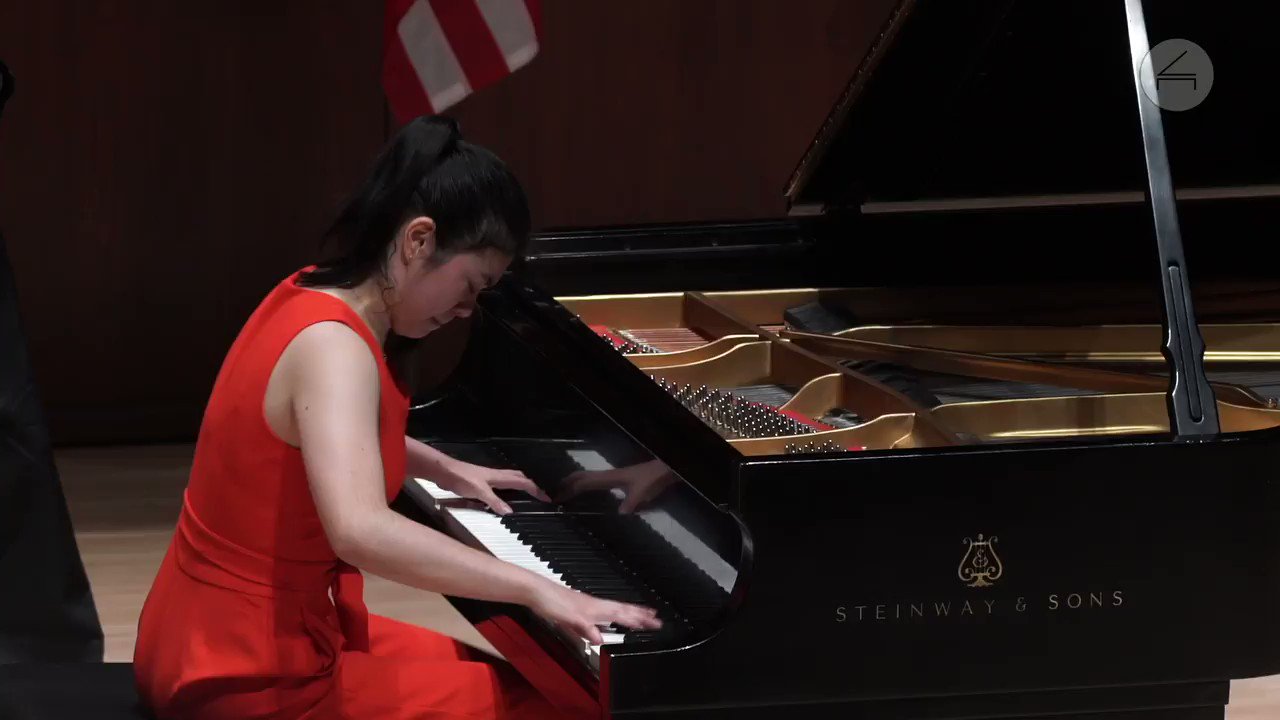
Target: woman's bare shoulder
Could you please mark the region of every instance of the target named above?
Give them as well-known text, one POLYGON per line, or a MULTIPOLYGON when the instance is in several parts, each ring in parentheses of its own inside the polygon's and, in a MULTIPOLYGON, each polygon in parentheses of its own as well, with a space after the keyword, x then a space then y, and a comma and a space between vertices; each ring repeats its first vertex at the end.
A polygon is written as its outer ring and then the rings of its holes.
POLYGON ((298 333, 285 348, 270 376, 264 398, 264 414, 273 431, 288 444, 298 448, 303 441, 297 413, 300 408, 323 411, 322 416, 351 421, 361 417, 376 416, 379 389, 377 364, 367 344, 353 328, 339 321, 323 321, 309 326, 298 333))
POLYGON ((340 321, 322 321, 306 327, 289 343, 281 359, 294 379, 293 386, 296 390, 314 389, 335 390, 340 386, 364 389, 372 386, 376 389, 378 374, 377 362, 368 344, 355 329, 340 321))

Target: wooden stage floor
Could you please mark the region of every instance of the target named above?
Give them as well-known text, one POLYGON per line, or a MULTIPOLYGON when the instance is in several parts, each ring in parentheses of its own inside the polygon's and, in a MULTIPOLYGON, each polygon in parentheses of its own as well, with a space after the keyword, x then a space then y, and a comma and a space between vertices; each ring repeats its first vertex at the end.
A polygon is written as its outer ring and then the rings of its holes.
MULTIPOLYGON (((81 550, 105 632, 107 661, 129 661, 132 657, 139 610, 166 548, 180 504, 192 453, 191 445, 63 449, 55 455, 81 550)), ((377 577, 366 577, 366 600, 371 611, 441 631, 471 645, 493 652, 492 648, 442 597, 402 586, 377 577)), ((1280 717, 1280 675, 1234 682, 1227 720, 1273 720, 1280 717)))

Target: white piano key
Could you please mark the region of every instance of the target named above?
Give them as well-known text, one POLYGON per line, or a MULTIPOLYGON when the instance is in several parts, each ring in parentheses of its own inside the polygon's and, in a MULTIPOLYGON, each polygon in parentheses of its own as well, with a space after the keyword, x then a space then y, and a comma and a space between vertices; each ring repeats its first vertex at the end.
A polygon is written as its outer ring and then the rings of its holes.
POLYGON ((613 465, 598 452, 594 450, 571 449, 566 452, 584 471, 596 471, 613 469, 613 465))
POLYGON ((619 644, 625 641, 625 634, 602 632, 602 645, 595 645, 584 639, 583 641, 585 653, 589 663, 594 670, 599 671, 599 658, 601 648, 603 644, 619 644))
POLYGON ((514 532, 502 524, 499 517, 484 510, 464 508, 449 508, 448 512, 478 541, 495 557, 532 571, 564 587, 569 587, 561 574, 552 570, 547 562, 538 557, 529 545, 518 538, 514 532))
POLYGON ((414 478, 415 482, 434 500, 438 503, 447 500, 461 499, 460 495, 444 489, 429 480, 422 478, 414 478))

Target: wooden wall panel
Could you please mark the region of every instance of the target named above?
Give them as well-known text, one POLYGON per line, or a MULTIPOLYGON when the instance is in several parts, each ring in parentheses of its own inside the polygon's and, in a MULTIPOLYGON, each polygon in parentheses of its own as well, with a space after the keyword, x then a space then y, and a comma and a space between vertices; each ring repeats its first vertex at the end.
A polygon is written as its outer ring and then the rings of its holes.
POLYGON ((16 76, 16 91, 0 127, 0 226, 8 237, 34 363, 56 441, 65 444, 192 437, 222 356, 252 307, 278 278, 312 257, 317 234, 383 139, 385 116, 378 84, 382 18, 378 3, 288 0, 199 3, 155 0, 5 0, 0 11, 0 50, 16 76))
POLYGON ((892 0, 608 0, 544 0, 543 46, 538 57, 510 80, 485 90, 451 110, 469 137, 493 148, 513 166, 528 187, 539 227, 766 217, 782 214, 784 184, 892 7, 892 0))
MULTIPOLYGON (((0 227, 9 237, 32 353, 56 441, 65 444, 192 438, 218 365, 240 325, 273 282, 314 257, 315 239, 383 141, 388 125, 379 83, 383 3, 354 0, 226 0, 209 4, 152 0, 0 0, 0 54, 17 74, 17 92, 0 124, 0 227)), ((890 0, 608 0, 544 0, 543 49, 529 66, 451 109, 469 138, 490 146, 509 161, 529 189, 537 228, 771 216, 782 212, 785 180, 889 10, 890 0)))

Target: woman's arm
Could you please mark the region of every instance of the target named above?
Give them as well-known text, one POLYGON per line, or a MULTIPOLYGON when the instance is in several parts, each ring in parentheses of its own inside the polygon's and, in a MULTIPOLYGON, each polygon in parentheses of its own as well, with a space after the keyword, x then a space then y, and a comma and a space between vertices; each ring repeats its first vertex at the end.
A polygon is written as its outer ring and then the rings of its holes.
POLYGON ((378 434, 379 387, 377 366, 364 341, 352 329, 340 323, 328 322, 311 326, 296 336, 281 358, 310 487, 324 530, 337 555, 348 563, 406 585, 450 595, 526 605, 568 629, 598 643, 596 625, 615 622, 632 628, 656 627, 656 616, 648 609, 598 599, 567 590, 535 574, 467 546, 391 510, 386 501, 378 434))
POLYGON ((448 472, 452 464, 457 462, 455 459, 428 445, 411 437, 406 436, 407 471, 409 475, 429 479, 448 472))

